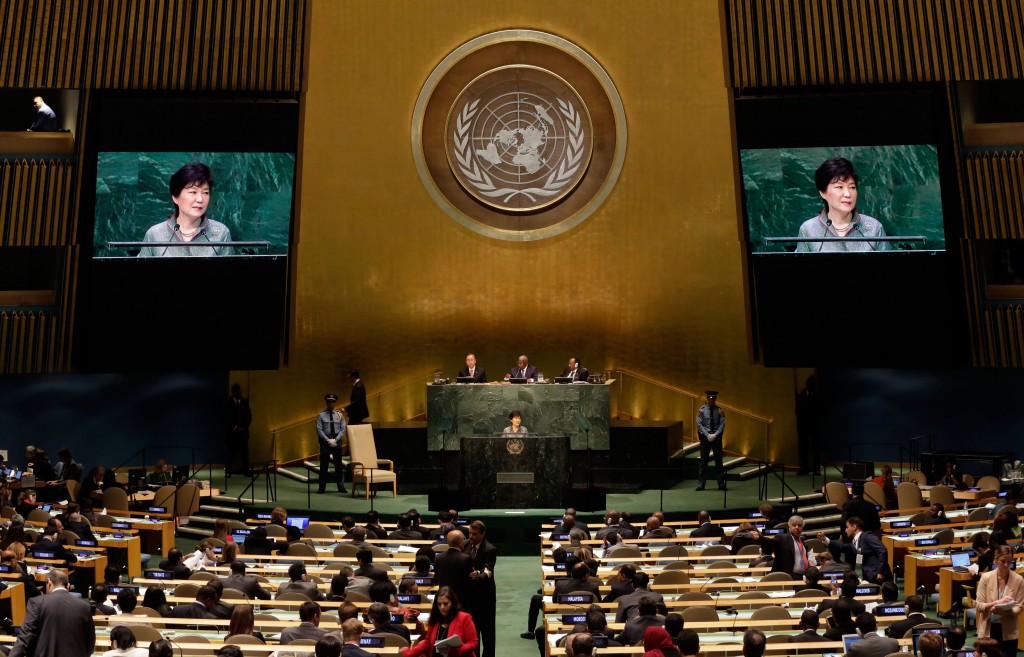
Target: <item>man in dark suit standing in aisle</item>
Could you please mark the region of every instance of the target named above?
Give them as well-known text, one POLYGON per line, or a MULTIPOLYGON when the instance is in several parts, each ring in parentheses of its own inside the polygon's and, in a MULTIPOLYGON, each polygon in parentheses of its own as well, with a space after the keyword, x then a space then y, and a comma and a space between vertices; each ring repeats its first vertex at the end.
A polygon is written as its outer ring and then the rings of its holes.
POLYGON ((851 483, 852 497, 843 505, 841 523, 845 526, 846 520, 852 517, 860 517, 864 524, 864 529, 881 537, 881 526, 879 514, 875 504, 864 498, 864 481, 855 481, 851 483))
POLYGON ((487 379, 485 370, 477 366, 476 355, 471 353, 466 356, 466 367, 459 371, 458 376, 461 377, 473 377, 473 383, 487 383, 487 379))
POLYGON ((537 374, 535 366, 529 365, 528 359, 526 355, 521 355, 517 361, 517 365, 505 376, 505 380, 516 379, 526 379, 531 382, 535 382, 537 374))
POLYGON ((350 395, 350 402, 344 409, 349 419, 350 424, 362 424, 369 415, 365 387, 361 380, 359 370, 353 370, 349 372, 348 377, 353 386, 350 395))
POLYGON ((560 376, 564 378, 567 377, 571 377, 573 381, 587 381, 589 377, 589 373, 587 369, 581 366, 579 362, 575 357, 571 357, 566 368, 562 372, 560 376))
POLYGON ((238 474, 249 475, 249 430, 252 420, 252 416, 248 400, 243 397, 240 385, 236 383, 231 386, 231 395, 226 402, 225 411, 226 453, 225 466, 228 476, 232 474, 238 474), (236 466, 236 460, 241 461, 236 466))
POLYGON ((472 616, 483 644, 483 648, 480 652, 481 657, 495 657, 496 615, 496 590, 494 575, 497 553, 497 548, 486 540, 486 526, 480 520, 475 520, 469 524, 469 541, 462 550, 471 557, 472 564, 469 603, 465 605, 468 613, 472 616))
POLYGON ((466 608, 470 592, 470 574, 473 570, 472 558, 463 551, 466 538, 460 530, 451 530, 447 536, 448 550, 439 554, 435 557, 434 572, 437 587, 449 586, 453 588, 464 608, 466 608))
POLYGON ((13 657, 45 656, 76 657, 88 657, 95 651, 95 630, 92 619, 92 610, 90 604, 81 598, 73 596, 68 590, 68 575, 63 570, 53 569, 48 573, 46 581, 46 595, 35 597, 29 601, 20 635, 9 654, 13 657))

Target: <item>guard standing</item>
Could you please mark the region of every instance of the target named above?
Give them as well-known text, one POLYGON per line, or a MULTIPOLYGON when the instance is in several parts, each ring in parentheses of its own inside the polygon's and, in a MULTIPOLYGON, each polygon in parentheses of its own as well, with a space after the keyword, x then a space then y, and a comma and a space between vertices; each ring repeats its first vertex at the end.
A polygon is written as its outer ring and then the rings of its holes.
POLYGON ((347 492, 344 485, 344 467, 342 461, 343 452, 347 444, 346 437, 347 429, 344 417, 340 410, 335 410, 335 404, 338 398, 336 394, 331 393, 324 396, 326 404, 326 409, 320 413, 317 419, 317 434, 320 447, 320 458, 319 493, 325 493, 330 464, 333 459, 337 480, 338 492, 343 493, 347 492))
POLYGON ((706 402, 699 410, 697 417, 697 427, 700 445, 700 455, 697 492, 705 489, 708 461, 710 454, 714 453, 715 463, 719 490, 726 490, 725 475, 722 462, 722 435, 724 431, 726 418, 724 412, 716 404, 718 392, 709 389, 706 393, 706 402))

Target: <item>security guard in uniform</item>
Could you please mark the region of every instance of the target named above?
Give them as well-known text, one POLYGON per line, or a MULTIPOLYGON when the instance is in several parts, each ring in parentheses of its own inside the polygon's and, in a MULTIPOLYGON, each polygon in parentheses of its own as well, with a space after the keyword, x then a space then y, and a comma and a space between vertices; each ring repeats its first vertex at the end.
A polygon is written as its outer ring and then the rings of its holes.
POLYGON ((319 415, 317 419, 317 434, 320 447, 320 458, 319 493, 325 493, 330 464, 333 459, 338 483, 338 492, 347 493, 344 483, 344 467, 342 461, 343 450, 347 447, 347 429, 345 419, 341 411, 335 409, 335 404, 338 398, 336 394, 331 393, 324 396, 326 407, 319 415))

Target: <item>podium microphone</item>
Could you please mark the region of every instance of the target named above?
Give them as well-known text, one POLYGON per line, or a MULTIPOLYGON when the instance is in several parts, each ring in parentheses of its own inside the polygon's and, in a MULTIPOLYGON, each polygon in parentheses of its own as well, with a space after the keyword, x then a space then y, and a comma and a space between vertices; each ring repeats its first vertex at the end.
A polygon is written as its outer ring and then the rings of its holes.
MULTIPOLYGON (((822 237, 827 237, 831 228, 833 224, 832 220, 826 216, 826 221, 825 230, 822 237)), ((823 250, 824 242, 819 242, 819 251, 823 250)))

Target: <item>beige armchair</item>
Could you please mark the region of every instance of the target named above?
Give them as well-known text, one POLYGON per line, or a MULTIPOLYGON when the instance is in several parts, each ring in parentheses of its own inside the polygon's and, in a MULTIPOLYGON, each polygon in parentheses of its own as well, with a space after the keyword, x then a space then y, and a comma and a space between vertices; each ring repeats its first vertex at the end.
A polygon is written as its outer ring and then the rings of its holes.
POLYGON ((356 485, 362 482, 365 492, 365 499, 369 498, 371 485, 391 483, 393 490, 393 495, 397 498, 397 477, 394 471, 394 463, 390 460, 378 458, 371 425, 366 424, 349 425, 348 431, 350 458, 353 470, 352 493, 354 497, 356 485), (381 465, 386 465, 388 469, 383 469, 381 465))

